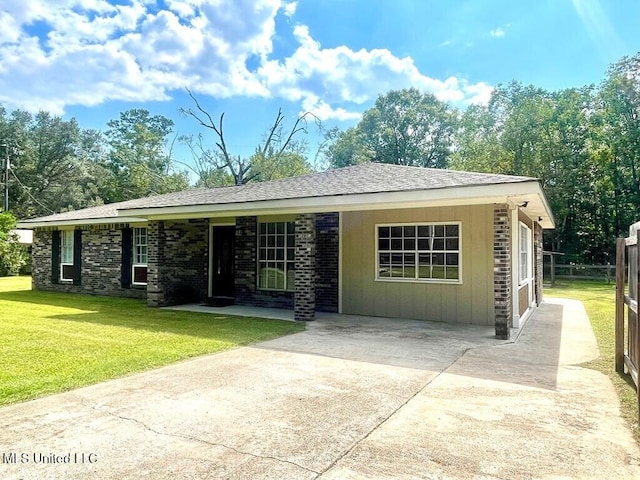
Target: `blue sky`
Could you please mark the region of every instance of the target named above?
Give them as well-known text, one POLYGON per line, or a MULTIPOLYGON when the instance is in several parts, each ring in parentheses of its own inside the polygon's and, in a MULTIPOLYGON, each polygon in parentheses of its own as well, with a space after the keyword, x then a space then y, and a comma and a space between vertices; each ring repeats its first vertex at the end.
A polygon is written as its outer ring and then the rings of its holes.
MULTIPOLYGON (((178 108, 193 106, 184 89, 188 86, 214 117, 225 111, 227 139, 231 153, 249 155, 281 106, 289 126, 301 112, 312 111, 328 126, 351 127, 379 95, 391 89, 417 87, 459 107, 487 101, 493 87, 514 79, 552 90, 601 82, 609 64, 640 51, 640 0, 628 0, 242 0, 3 0, 0 6, 0 103, 10 109, 45 110, 78 120, 82 127, 105 130, 107 121, 126 109, 139 108, 174 119, 178 133, 198 133, 195 121, 179 116, 178 108)), ((309 139, 313 150, 316 139, 313 134, 309 139)))

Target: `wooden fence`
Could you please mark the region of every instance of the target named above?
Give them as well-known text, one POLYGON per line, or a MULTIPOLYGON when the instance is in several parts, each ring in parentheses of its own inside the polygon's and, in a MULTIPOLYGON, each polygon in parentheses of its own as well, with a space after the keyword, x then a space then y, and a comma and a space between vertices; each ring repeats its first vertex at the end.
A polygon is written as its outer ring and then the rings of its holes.
POLYGON ((631 233, 636 233, 628 238, 617 238, 616 267, 616 292, 615 315, 615 368, 618 373, 625 374, 625 370, 630 374, 636 387, 636 392, 638 400, 638 414, 640 419, 640 385, 638 374, 640 347, 640 340, 638 324, 638 299, 640 299, 640 255, 638 255, 638 245, 640 245, 640 230, 635 230, 632 225, 631 233), (624 275, 628 268, 628 286, 624 275))
POLYGON ((616 264, 608 264, 602 265, 570 264, 564 264, 556 263, 555 258, 550 255, 545 255, 545 260, 543 264, 543 268, 544 280, 548 283, 555 284, 556 279, 567 280, 589 280, 606 281, 608 284, 615 281, 616 264))

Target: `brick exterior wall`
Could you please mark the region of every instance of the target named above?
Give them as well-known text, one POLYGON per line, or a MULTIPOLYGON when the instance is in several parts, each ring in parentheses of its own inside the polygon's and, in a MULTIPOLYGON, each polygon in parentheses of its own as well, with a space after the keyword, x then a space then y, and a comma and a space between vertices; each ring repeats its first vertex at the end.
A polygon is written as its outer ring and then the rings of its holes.
POLYGON ((497 339, 508 339, 510 336, 510 329, 513 325, 511 255, 511 238, 510 229, 509 206, 502 204, 494 205, 494 290, 495 312, 495 334, 497 339))
POLYGON ((543 300, 543 228, 536 222, 534 222, 534 249, 535 261, 535 276, 534 280, 535 284, 535 294, 536 302, 539 307, 543 300))
MULTIPOLYGON (((208 292, 208 240, 209 229, 207 219, 179 221, 152 221, 148 223, 148 286, 121 287, 122 232, 120 227, 94 226, 83 230, 82 245, 82 285, 67 283, 51 284, 51 258, 52 232, 45 230, 34 231, 33 256, 33 289, 139 298, 146 298, 149 306, 163 306, 204 299, 208 292)), ((308 317, 311 306, 320 311, 338 312, 339 217, 337 213, 323 213, 318 215, 300 216, 302 222, 295 230, 302 228, 307 233, 315 231, 314 237, 305 236, 302 245, 304 255, 302 281, 307 288, 312 288, 314 294, 307 292, 302 309, 308 317), (305 252, 311 238, 317 239, 311 247, 315 254, 309 257, 305 252)), ((276 308, 294 309, 295 292, 257 290, 257 216, 236 218, 236 234, 235 283, 236 304, 276 308)))
POLYGON ((317 311, 334 312, 338 313, 338 297, 339 287, 338 283, 339 271, 339 213, 320 213, 316 215, 316 259, 315 302, 317 311))
POLYGON ((295 253, 295 290, 294 317, 296 321, 309 321, 315 319, 315 289, 316 274, 315 270, 316 262, 316 218, 315 214, 300 214, 296 217, 295 228, 295 236, 296 240, 295 253))
POLYGON ((164 306, 201 301, 206 298, 208 291, 208 237, 209 225, 207 219, 192 219, 181 221, 151 221, 148 225, 148 306, 164 306))
POLYGON ((123 297, 146 298, 146 289, 143 285, 126 288, 121 287, 121 272, 122 238, 121 228, 94 226, 83 229, 82 240, 81 285, 75 285, 68 283, 53 284, 51 280, 52 240, 52 230, 35 230, 34 235, 32 252, 33 256, 32 283, 34 289, 52 291, 80 293, 123 297))

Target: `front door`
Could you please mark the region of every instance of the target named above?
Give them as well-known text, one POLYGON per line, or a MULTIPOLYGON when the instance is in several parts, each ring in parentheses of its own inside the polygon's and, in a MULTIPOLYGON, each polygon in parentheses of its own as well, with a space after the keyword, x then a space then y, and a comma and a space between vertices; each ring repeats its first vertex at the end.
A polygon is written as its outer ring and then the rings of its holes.
POLYGON ((211 251, 212 259, 211 263, 212 267, 211 272, 211 297, 235 297, 234 280, 235 240, 235 226, 212 226, 212 247, 211 251))

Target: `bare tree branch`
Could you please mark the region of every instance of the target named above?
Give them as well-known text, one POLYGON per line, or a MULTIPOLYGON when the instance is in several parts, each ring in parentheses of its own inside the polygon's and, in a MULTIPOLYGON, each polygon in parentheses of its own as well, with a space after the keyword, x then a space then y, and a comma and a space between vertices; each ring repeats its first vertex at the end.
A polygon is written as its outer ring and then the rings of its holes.
MULTIPOLYGON (((218 169, 229 169, 236 185, 245 184, 261 176, 268 180, 272 179, 280 167, 284 159, 285 153, 290 148, 295 137, 301 132, 308 133, 308 118, 313 117, 317 125, 321 125, 319 118, 309 112, 299 116, 285 138, 283 136, 283 128, 284 116, 280 107, 273 123, 269 128, 263 142, 256 147, 255 155, 263 161, 268 157, 276 159, 275 163, 268 174, 256 170, 251 158, 245 160, 239 156, 232 157, 228 150, 224 135, 223 123, 225 113, 221 114, 218 123, 214 122, 213 118, 201 105, 191 91, 187 87, 187 91, 197 110, 190 109, 179 109, 183 114, 192 117, 203 127, 213 131, 216 136, 215 145, 220 152, 221 162, 211 161, 211 165, 218 169)), ((198 168, 204 172, 203 159, 207 151, 200 143, 200 152, 198 168)), ((187 143, 194 153, 193 139, 187 143)))

